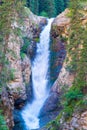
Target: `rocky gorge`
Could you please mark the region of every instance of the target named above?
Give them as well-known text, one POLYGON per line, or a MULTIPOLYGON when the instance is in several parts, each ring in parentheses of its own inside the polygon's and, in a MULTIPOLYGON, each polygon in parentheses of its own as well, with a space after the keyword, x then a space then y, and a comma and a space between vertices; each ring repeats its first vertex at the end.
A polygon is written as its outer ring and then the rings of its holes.
MULTIPOLYGON (((7 54, 7 56, 10 62, 10 67, 15 69, 14 74, 14 80, 10 81, 10 83, 8 83, 8 87, 5 89, 3 89, 3 92, 1 96, 2 102, 2 106, 4 109, 4 113, 6 121, 7 124, 10 130, 12 130, 15 122, 16 124, 20 122, 20 121, 19 117, 14 116, 14 120, 13 117, 13 112, 15 108, 17 111, 15 111, 14 114, 17 115, 17 112, 21 110, 21 108, 25 105, 27 98, 31 99, 30 98, 32 95, 32 90, 30 80, 31 82, 31 73, 32 75, 31 68, 31 59, 32 61, 35 55, 36 45, 36 44, 39 38, 40 33, 43 28, 47 23, 47 22, 46 18, 36 16, 31 12, 29 10, 25 9, 27 13, 27 15, 24 20, 24 26, 17 25, 21 28, 24 37, 27 37, 31 43, 28 47, 28 48, 25 54, 24 58, 21 58, 20 53, 22 48, 24 44, 24 40, 23 39, 19 37, 14 37, 16 36, 12 33, 9 39, 8 46, 15 54, 16 52, 16 57, 12 56, 11 54, 7 54)), ((51 54, 50 59, 51 63, 50 68, 50 80, 52 81, 50 87, 51 85, 50 93, 49 97, 48 97, 43 106, 43 107, 40 112, 41 122, 44 122, 45 119, 47 119, 46 122, 48 122, 54 119, 59 113, 62 109, 61 103, 60 100, 60 96, 63 90, 62 86, 67 86, 66 90, 67 89, 72 85, 74 78, 74 74, 68 71, 67 70, 67 65, 65 61, 64 60, 69 55, 67 54, 66 53, 66 44, 68 44, 66 40, 64 39, 68 38, 68 31, 70 24, 70 18, 67 17, 67 13, 70 11, 67 9, 57 17, 54 20, 52 24, 51 33, 51 42, 50 46, 51 54)), ((63 126, 62 130, 72 130, 76 129, 79 130, 83 130, 81 129, 87 130, 87 111, 84 112, 80 114, 78 113, 73 113, 73 115, 70 121, 61 123, 64 127, 63 126)), ((82 23, 87 22, 87 18, 84 18, 82 23)), ((44 128, 42 129, 48 130, 48 128, 44 128)), ((14 23, 14 27, 17 26, 14 23)), ((22 130, 21 126, 19 130, 22 130)), ((18 130, 15 127, 14 130, 18 130)))

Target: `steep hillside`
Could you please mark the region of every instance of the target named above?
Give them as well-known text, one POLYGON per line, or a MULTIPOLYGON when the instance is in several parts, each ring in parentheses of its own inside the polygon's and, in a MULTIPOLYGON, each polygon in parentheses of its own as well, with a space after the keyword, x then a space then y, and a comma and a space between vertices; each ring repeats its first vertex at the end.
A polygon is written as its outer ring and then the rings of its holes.
MULTIPOLYGON (((72 39, 70 39, 71 37, 72 32, 72 28, 75 24, 75 22, 78 23, 78 21, 79 19, 79 24, 77 24, 79 27, 76 28, 77 29, 76 31, 78 32, 75 32, 77 36, 78 36, 79 35, 80 38, 83 42, 79 41, 79 38, 75 39, 80 42, 78 43, 81 44, 76 48, 80 48, 77 50, 78 59, 79 57, 79 60, 82 55, 87 56, 85 52, 82 51, 83 49, 84 44, 86 45, 87 43, 85 44, 85 38, 87 27, 87 7, 86 5, 81 3, 81 9, 80 9, 78 14, 81 13, 78 20, 74 18, 74 23, 73 23, 70 10, 67 9, 56 18, 53 23, 52 28, 51 35, 52 33, 52 39, 54 46, 57 46, 58 44, 59 39, 64 42, 67 52, 67 54, 61 70, 57 79, 52 87, 53 91, 61 92, 63 97, 62 98, 61 103, 62 103, 64 108, 57 118, 51 124, 50 130, 54 130, 52 129, 56 130, 60 129, 61 130, 68 130, 72 129, 83 130, 81 129, 87 130, 87 107, 86 109, 87 101, 87 91, 86 87, 87 81, 87 77, 85 80, 83 78, 82 80, 83 81, 85 85, 82 84, 81 79, 81 75, 80 77, 80 81, 79 78, 79 76, 76 69, 75 72, 70 64, 72 60, 72 58, 75 52, 73 50, 75 50, 74 46, 70 45, 71 41, 74 37, 74 34, 72 39), (81 28, 85 28, 84 31, 79 33, 79 29, 81 28), (73 53, 71 53, 69 51, 69 45, 71 48, 71 52, 73 51, 73 53), (82 52, 80 57, 80 53, 78 53, 78 50, 81 50, 82 52), (77 84, 76 88, 75 85, 75 84, 77 84), (79 87, 81 84, 81 88, 79 87), (80 35, 78 34, 82 33, 80 35), (82 36, 83 34, 84 38, 82 36), (80 26, 78 25, 80 24, 80 26), (78 79, 79 81, 78 83, 78 79), (84 32, 84 35, 83 33, 84 32)), ((84 67, 86 63, 86 61, 85 57, 83 57, 83 61, 82 65, 84 69, 84 67)), ((79 74, 83 74, 83 76, 84 78, 86 74, 86 78, 87 76, 87 71, 85 70, 86 73, 84 75, 83 73, 84 71, 84 70, 79 74)), ((81 63, 82 62, 79 62, 79 67, 81 63)), ((73 61, 76 65, 77 63, 73 61)), ((85 47, 84 49, 86 49, 86 46, 85 47)), ((77 41, 72 41, 75 42, 77 41)), ((75 29, 74 27, 74 31, 75 29)))

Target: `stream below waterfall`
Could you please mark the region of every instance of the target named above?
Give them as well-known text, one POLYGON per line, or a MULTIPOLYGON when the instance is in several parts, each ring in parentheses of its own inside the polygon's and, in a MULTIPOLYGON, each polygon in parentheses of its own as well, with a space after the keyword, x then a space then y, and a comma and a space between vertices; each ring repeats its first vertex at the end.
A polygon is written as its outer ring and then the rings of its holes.
POLYGON ((49 63, 50 49, 49 51, 50 36, 51 24, 53 20, 54 19, 48 19, 48 23, 43 30, 40 35, 40 41, 41 42, 37 43, 37 48, 36 55, 33 61, 31 67, 32 65, 32 81, 33 93, 33 97, 34 97, 32 102, 27 104, 22 112, 22 116, 25 123, 26 127, 27 130, 34 130, 39 128, 40 127, 39 120, 40 120, 39 117, 40 110, 42 107, 49 94, 49 84, 48 86, 49 80, 48 76, 49 63))

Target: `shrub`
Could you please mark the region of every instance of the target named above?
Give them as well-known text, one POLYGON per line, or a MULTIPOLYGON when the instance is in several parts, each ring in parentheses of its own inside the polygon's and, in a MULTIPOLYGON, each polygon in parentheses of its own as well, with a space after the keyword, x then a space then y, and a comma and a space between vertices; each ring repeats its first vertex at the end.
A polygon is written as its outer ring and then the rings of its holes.
POLYGON ((27 53, 27 49, 30 44, 30 39, 26 37, 23 38, 24 44, 22 48, 21 49, 22 54, 23 53, 27 53))
POLYGON ((0 109, 0 130, 8 130, 8 126, 7 128, 6 124, 3 114, 2 116, 2 111, 0 109))
POLYGON ((48 16, 47 12, 43 11, 40 13, 41 16, 48 17, 48 16))
POLYGON ((22 52, 20 52, 21 59, 23 60, 25 58, 26 54, 22 52))

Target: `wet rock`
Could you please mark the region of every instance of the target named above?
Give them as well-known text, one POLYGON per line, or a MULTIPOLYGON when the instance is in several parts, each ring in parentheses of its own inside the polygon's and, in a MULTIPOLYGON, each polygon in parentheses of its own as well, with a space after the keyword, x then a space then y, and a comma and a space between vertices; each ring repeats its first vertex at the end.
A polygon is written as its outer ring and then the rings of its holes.
POLYGON ((46 18, 42 18, 40 21, 40 25, 45 26, 47 23, 47 19, 46 18))
POLYGON ((68 30, 70 26, 70 19, 71 18, 67 17, 68 12, 69 14, 69 9, 67 9, 55 18, 52 24, 51 35, 52 39, 51 48, 52 53, 51 54, 51 80, 53 81, 52 83, 53 87, 52 88, 54 91, 61 92, 62 87, 65 86, 71 86, 74 79, 74 74, 69 72, 67 69, 67 65, 65 61, 64 60, 67 56, 70 59, 68 54, 66 54, 66 49, 67 39, 69 35, 68 30))
POLYGON ((30 42, 32 43, 28 46, 27 53, 28 55, 29 53, 30 58, 33 59, 34 58, 36 53, 37 43, 33 41, 30 42))
POLYGON ((23 108, 24 104, 25 105, 26 100, 24 100, 20 98, 14 101, 14 105, 16 109, 20 109, 23 108))
POLYGON ((39 27, 39 28, 41 32, 46 24, 47 26, 47 19, 46 18, 42 18, 40 22, 39 27))
POLYGON ((21 114, 19 110, 15 109, 13 112, 14 122, 16 124, 20 122, 23 122, 23 120, 21 116, 21 114))
POLYGON ((63 64, 63 62, 65 58, 66 54, 65 45, 64 41, 62 41, 59 37, 55 39, 52 35, 52 42, 50 46, 51 50, 50 63, 51 61, 50 69, 50 73, 51 77, 50 75, 51 79, 53 85, 54 82, 57 78, 59 74, 63 64))
POLYGON ((21 115, 21 112, 19 110, 15 109, 13 113, 14 121, 15 125, 12 130, 26 130, 26 128, 25 124, 21 115))
POLYGON ((31 63, 29 58, 26 54, 24 58, 21 62, 22 71, 23 81, 25 84, 29 84, 30 80, 31 70, 31 63))
POLYGON ((32 84, 32 80, 30 76, 30 81, 28 85, 26 87, 27 98, 28 102, 31 102, 33 98, 33 91, 32 84))
POLYGON ((40 119, 40 123, 42 127, 43 126, 47 123, 55 118, 59 113, 62 108, 59 100, 59 94, 55 92, 53 93, 54 92, 50 93, 50 95, 45 102, 40 112, 40 117, 39 115, 40 119))

